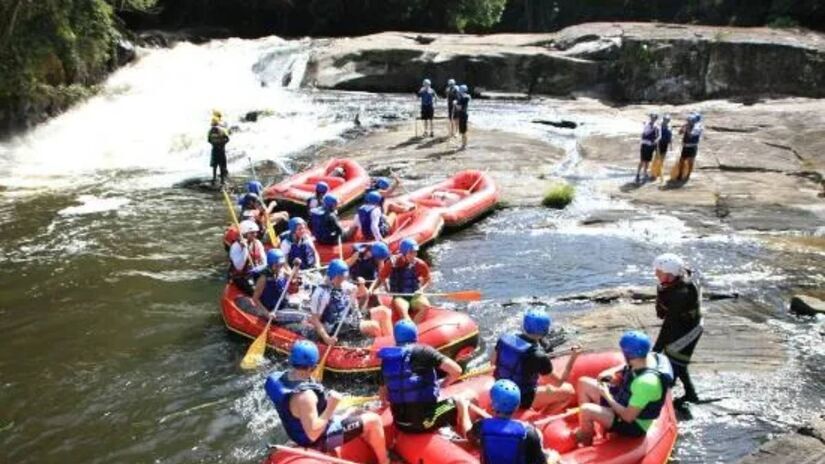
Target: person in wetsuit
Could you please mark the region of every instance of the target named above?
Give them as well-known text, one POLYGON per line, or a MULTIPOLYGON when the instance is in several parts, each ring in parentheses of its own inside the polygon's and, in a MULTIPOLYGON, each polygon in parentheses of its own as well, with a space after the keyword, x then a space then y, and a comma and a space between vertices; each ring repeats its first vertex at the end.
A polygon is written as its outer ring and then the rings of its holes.
POLYGON ((664 321, 652 350, 667 356, 671 363, 675 378, 681 380, 685 391, 685 395, 674 400, 674 406, 681 407, 686 403, 696 403, 699 399, 688 370, 693 353, 703 332, 703 322, 699 287, 691 278, 691 274, 680 257, 670 252, 659 256, 655 259, 653 265, 659 284, 657 288, 656 307, 656 316, 664 321))
POLYGON ((228 131, 221 123, 220 118, 213 116, 210 129, 207 136, 207 140, 211 146, 211 155, 210 164, 213 173, 212 184, 216 184, 217 170, 220 169, 220 177, 221 185, 224 185, 228 175, 226 154, 225 147, 230 140, 228 131))

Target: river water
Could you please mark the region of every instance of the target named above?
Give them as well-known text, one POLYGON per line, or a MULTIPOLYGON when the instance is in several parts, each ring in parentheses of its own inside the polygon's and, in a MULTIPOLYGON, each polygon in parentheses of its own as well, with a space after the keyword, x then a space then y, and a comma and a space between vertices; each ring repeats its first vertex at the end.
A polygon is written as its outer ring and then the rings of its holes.
MULTIPOLYGON (((320 144, 351 135, 355 113, 368 129, 409 116, 411 99, 401 96, 316 92, 296 89, 310 42, 271 38, 252 41, 228 40, 197 46, 183 43, 169 50, 141 50, 141 60, 111 76, 101 95, 22 136, 0 143, 0 333, 0 462, 141 462, 178 463, 257 462, 264 456, 266 443, 284 441, 277 417, 260 388, 267 372, 241 373, 237 364, 249 343, 227 333, 217 311, 226 259, 219 239, 227 218, 218 194, 176 187, 182 181, 207 174, 206 122, 213 107, 221 108, 236 128, 229 148, 231 174, 247 176, 248 159, 274 161, 288 170, 320 144), (251 110, 269 110, 257 123, 234 123, 251 110)), ((781 431, 823 407, 825 353, 815 341, 823 321, 799 321, 784 316, 783 295, 793 284, 822 284, 822 256, 789 256, 763 248, 755 239, 728 234, 700 236, 678 218, 640 209, 635 218, 599 228, 580 227, 578 219, 613 202, 592 189, 592 182, 628 173, 578 171, 574 135, 527 124, 533 117, 559 117, 551 104, 477 101, 476 125, 514 130, 547 139, 569 151, 554 174, 566 176, 580 187, 576 202, 562 213, 522 207, 504 210, 463 231, 446 237, 428 251, 441 289, 482 288, 488 300, 472 308, 489 343, 503 330, 516 328, 520 315, 511 302, 629 284, 653 285, 647 268, 652 256, 672 246, 690 256, 714 286, 747 294, 775 310, 770 330, 781 331, 791 350, 791 363, 774 377, 698 378, 704 391, 750 391, 739 399, 723 402, 720 410, 697 408, 693 420, 684 422, 676 456, 679 462, 725 462, 748 453, 770 434, 781 431)), ((636 131, 606 118, 593 121, 589 130, 636 131)), ((553 304, 553 311, 587 311, 579 304, 553 304)), ((337 383, 332 386, 343 390, 366 387, 337 383)))

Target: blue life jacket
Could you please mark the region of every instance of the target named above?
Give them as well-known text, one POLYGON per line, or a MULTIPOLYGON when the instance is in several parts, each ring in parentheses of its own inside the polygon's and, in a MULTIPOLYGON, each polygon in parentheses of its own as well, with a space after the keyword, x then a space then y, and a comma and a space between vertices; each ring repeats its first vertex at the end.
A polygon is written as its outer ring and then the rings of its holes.
POLYGON ((332 227, 333 223, 331 216, 333 213, 322 207, 318 207, 311 210, 309 223, 310 229, 315 238, 319 243, 328 244, 332 244, 337 243, 339 232, 332 227))
MULTIPOLYGON (((375 238, 372 232, 372 221, 371 214, 373 210, 380 207, 380 205, 366 204, 358 208, 358 218, 364 240, 374 240, 375 238)), ((382 213, 379 225, 379 229, 383 237, 387 236, 389 231, 389 225, 382 213)))
POLYGON ((419 95, 421 99, 421 106, 433 106, 434 94, 435 92, 431 89, 423 89, 419 91, 419 95))
POLYGON ((390 274, 389 281, 390 291, 394 293, 414 293, 419 289, 420 283, 415 268, 415 259, 413 261, 402 267, 393 266, 390 274))
POLYGON ((455 110, 454 115, 462 117, 468 116, 468 106, 471 99, 469 95, 465 94, 459 94, 459 97, 457 101, 457 106, 455 110))
POLYGON ((683 142, 683 146, 690 147, 697 147, 699 143, 702 133, 702 128, 699 124, 695 124, 685 131, 683 142))
POLYGON ((293 237, 288 236, 287 240, 290 244, 290 248, 287 257, 287 262, 291 264, 296 258, 302 259, 300 269, 303 270, 311 268, 315 266, 315 253, 313 248, 309 242, 302 240, 297 243, 295 242, 293 237))
POLYGON ((413 344, 401 347, 385 347, 379 350, 378 355, 381 360, 382 374, 391 405, 396 406, 414 403, 421 403, 434 404, 438 402, 439 390, 437 383, 437 374, 435 369, 429 369, 423 372, 412 370, 411 356, 413 344))
POLYGON ((499 340, 497 345, 496 364, 494 372, 495 380, 504 379, 510 380, 517 384, 523 395, 528 391, 535 391, 538 383, 539 373, 535 372, 528 375, 524 369, 524 362, 527 357, 536 347, 519 336, 515 334, 505 334, 499 340))
POLYGON ((526 460, 525 445, 528 429, 525 424, 517 420, 497 417, 481 419, 480 438, 482 455, 481 462, 485 464, 525 464, 526 460))
POLYGON ((618 386, 610 387, 611 393, 616 401, 621 405, 626 407, 629 403, 631 393, 630 388, 634 379, 644 374, 653 373, 658 376, 662 384, 662 395, 660 399, 654 402, 649 403, 639 414, 638 419, 657 419, 665 402, 667 391, 674 385, 674 376, 671 364, 665 355, 658 353, 654 354, 656 364, 655 368, 646 367, 635 371, 630 368, 630 366, 625 366, 621 372, 622 380, 618 386))
POLYGON ((646 123, 643 130, 642 137, 642 145, 653 145, 657 138, 658 132, 655 126, 651 123, 646 123))
POLYGON ((350 275, 354 280, 360 277, 368 281, 373 281, 377 279, 378 275, 378 267, 375 259, 371 257, 367 259, 363 258, 363 253, 359 252, 357 256, 356 260, 350 268, 350 275))
POLYGON ((342 289, 333 287, 327 284, 323 284, 318 287, 329 293, 330 297, 329 301, 321 316, 321 322, 327 325, 337 326, 349 312, 348 309, 352 303, 350 298, 346 295, 342 289))
POLYGON ((672 140, 672 131, 669 126, 667 126, 663 125, 661 128, 661 132, 660 143, 667 144, 669 144, 672 140))
POLYGON ((320 206, 321 206, 321 199, 316 195, 314 195, 309 198, 306 203, 307 211, 311 211, 316 208, 320 206))
MULTIPOLYGON (((304 447, 309 447, 315 444, 307 435, 298 417, 294 416, 290 411, 289 404, 292 395, 309 390, 313 391, 318 398, 317 405, 317 414, 322 414, 327 405, 325 390, 322 385, 313 381, 300 381, 290 380, 286 372, 279 372, 269 376, 265 383, 265 391, 274 404, 287 434, 297 445, 304 447)), ((324 436, 323 432, 319 438, 324 436)))
POLYGON ((286 303, 286 299, 282 300, 278 308, 274 307, 280 298, 287 284, 287 277, 283 276, 275 276, 271 269, 267 268, 262 273, 265 278, 265 286, 260 298, 261 301, 266 308, 270 311, 283 308, 286 303))

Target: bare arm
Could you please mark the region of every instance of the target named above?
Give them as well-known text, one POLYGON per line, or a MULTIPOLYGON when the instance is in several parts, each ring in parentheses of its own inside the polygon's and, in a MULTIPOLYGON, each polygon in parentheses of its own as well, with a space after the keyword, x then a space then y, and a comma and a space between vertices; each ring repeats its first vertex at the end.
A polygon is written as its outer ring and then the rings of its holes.
POLYGON ((607 387, 603 385, 601 390, 602 396, 606 401, 611 409, 626 423, 631 423, 637 419, 641 411, 639 408, 629 406, 625 407, 618 403, 612 396, 607 387))
POLYGON ((334 344, 334 339, 329 335, 321 321, 319 316, 315 314, 311 314, 310 319, 310 323, 314 328, 316 332, 321 339, 325 344, 330 345, 334 344))
POLYGON ((331 418, 340 399, 332 395, 320 417, 317 412, 317 397, 315 393, 311 391, 304 391, 293 397, 290 401, 290 412, 295 416, 300 418, 301 424, 307 436, 312 440, 317 440, 326 428, 331 418))
POLYGON ((460 377, 462 373, 462 369, 460 365, 455 361, 449 358, 445 358, 439 366, 439 369, 447 374, 446 378, 442 384, 442 388, 448 386, 455 382, 460 377))
POLYGON ((266 285, 266 277, 262 275, 257 279, 253 294, 252 299, 256 306, 266 309, 261 300, 260 299, 262 295, 266 285))
POLYGON ((556 385, 560 385, 566 382, 574 365, 576 360, 580 353, 580 346, 575 346, 571 348, 572 352, 560 377, 554 374, 551 374, 551 378, 553 382, 557 382, 556 385))

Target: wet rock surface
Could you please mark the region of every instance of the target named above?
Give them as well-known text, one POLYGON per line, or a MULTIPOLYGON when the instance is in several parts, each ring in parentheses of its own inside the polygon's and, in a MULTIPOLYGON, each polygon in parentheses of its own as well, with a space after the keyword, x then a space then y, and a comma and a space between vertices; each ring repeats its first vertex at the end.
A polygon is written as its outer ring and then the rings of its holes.
POLYGON ((740 461, 740 464, 754 464, 767 462, 780 464, 787 463, 820 463, 825 462, 825 415, 822 415, 810 424, 800 427, 796 431, 781 436, 764 444, 753 454, 740 461))

